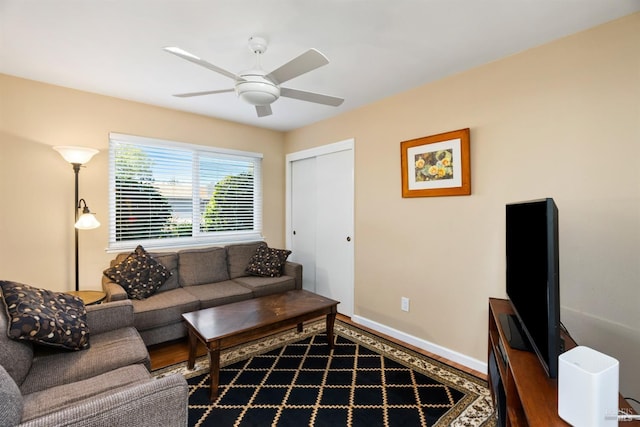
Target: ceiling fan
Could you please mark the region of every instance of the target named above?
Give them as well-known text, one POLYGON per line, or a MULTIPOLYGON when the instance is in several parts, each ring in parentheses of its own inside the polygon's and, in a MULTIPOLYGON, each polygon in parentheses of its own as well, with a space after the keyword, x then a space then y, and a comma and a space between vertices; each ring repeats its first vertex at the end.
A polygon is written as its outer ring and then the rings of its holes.
POLYGON ((285 82, 329 63, 328 59, 316 49, 310 49, 269 73, 263 70, 260 64, 260 58, 267 48, 267 40, 261 37, 254 36, 249 39, 249 47, 256 55, 256 64, 252 69, 236 74, 214 65, 196 56, 177 47, 165 47, 164 50, 179 57, 235 80, 235 88, 178 94, 173 96, 180 97, 190 97, 231 92, 235 91, 240 98, 256 107, 258 117, 272 115, 271 104, 281 96, 330 106, 340 106, 345 99, 317 93, 282 87, 280 85, 285 82))

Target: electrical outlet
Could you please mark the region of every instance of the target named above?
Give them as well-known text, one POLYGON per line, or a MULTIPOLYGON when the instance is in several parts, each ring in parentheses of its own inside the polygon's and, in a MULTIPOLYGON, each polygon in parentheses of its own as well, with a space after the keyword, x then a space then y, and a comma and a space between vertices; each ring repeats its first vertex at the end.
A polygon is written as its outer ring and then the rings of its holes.
POLYGON ((401 297, 401 310, 407 312, 409 311, 409 298, 405 297, 401 297))

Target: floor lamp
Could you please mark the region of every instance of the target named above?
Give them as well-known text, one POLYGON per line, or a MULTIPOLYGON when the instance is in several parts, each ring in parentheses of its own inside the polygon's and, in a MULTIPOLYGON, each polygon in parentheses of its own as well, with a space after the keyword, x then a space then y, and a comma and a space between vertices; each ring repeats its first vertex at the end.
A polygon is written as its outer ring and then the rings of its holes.
POLYGON ((78 182, 80 167, 89 161, 99 150, 90 148, 70 146, 54 146, 53 149, 59 152, 64 159, 72 165, 75 176, 75 197, 74 201, 75 223, 74 229, 75 233, 75 291, 79 292, 79 274, 78 251, 78 229, 94 229, 101 225, 90 211, 84 199, 79 199, 78 188, 78 182), (82 213, 78 214, 80 209, 82 209, 82 213))

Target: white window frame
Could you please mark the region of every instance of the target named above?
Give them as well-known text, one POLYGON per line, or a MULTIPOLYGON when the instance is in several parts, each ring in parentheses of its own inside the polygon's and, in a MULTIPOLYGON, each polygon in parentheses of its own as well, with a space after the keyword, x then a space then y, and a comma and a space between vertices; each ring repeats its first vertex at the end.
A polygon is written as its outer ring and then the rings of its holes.
POLYGON ((118 252, 133 249, 138 245, 154 249, 176 249, 212 245, 222 245, 235 242, 264 240, 262 233, 262 153, 250 152, 199 145, 160 139, 115 133, 109 133, 109 241, 107 252, 118 252), (192 229, 193 235, 189 237, 170 237, 154 239, 143 239, 116 241, 116 195, 115 154, 114 145, 120 143, 130 144, 142 147, 167 148, 188 151, 194 156, 194 163, 195 169, 192 169, 192 196, 194 209, 192 211, 193 225, 192 229), (204 155, 217 157, 221 159, 230 158, 253 161, 254 165, 254 179, 253 230, 239 231, 209 232, 200 232, 199 227, 199 211, 198 172, 199 158, 204 155))

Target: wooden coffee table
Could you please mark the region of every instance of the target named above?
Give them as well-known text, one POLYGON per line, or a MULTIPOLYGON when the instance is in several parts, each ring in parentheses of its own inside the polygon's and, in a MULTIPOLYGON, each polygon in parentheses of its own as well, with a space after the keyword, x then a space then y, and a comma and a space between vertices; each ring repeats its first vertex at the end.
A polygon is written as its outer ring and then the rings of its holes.
POLYGON ((339 302, 304 290, 295 290, 266 296, 183 314, 189 334, 189 348, 188 369, 194 369, 197 341, 203 342, 208 351, 210 366, 210 400, 214 401, 218 394, 220 359, 221 350, 268 335, 289 326, 297 325, 298 332, 302 332, 303 322, 326 315, 326 331, 329 347, 334 348, 333 328, 339 302))

